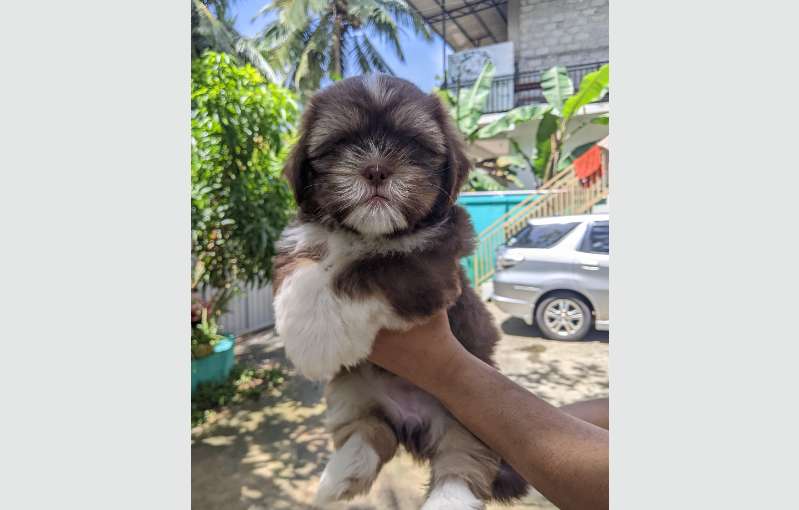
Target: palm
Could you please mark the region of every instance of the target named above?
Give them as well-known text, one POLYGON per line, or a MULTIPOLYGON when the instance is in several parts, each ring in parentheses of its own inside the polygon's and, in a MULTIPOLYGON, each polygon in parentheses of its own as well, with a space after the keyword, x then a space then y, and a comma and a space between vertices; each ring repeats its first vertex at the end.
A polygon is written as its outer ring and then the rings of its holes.
POLYGON ((376 40, 383 40, 389 44, 394 54, 404 63, 404 56, 398 34, 404 28, 409 28, 429 39, 430 31, 415 11, 403 0, 276 0, 261 10, 261 14, 276 13, 278 18, 265 29, 262 39, 262 48, 269 56, 269 63, 287 70, 287 84, 297 90, 304 92, 316 90, 325 77, 336 79, 351 73, 353 67, 363 74, 375 72, 393 74, 392 69, 375 46, 376 40))
POLYGON ((191 0, 192 58, 200 57, 204 51, 208 50, 226 53, 237 59, 240 64, 248 63, 254 67, 266 78, 276 82, 277 77, 271 67, 258 50, 252 40, 246 38, 236 31, 231 20, 226 17, 229 0, 191 0))

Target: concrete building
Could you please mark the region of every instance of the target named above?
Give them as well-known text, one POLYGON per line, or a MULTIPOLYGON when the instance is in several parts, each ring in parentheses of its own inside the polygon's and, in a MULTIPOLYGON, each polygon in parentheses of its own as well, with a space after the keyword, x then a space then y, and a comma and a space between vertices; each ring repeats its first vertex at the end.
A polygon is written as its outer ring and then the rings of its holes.
MULTIPOLYGON (((608 0, 409 0, 410 4, 418 10, 432 29, 444 38, 454 51, 448 59, 445 85, 451 89, 471 86, 486 60, 492 60, 496 69, 491 91, 481 123, 489 122, 508 110, 521 105, 545 102, 540 90, 540 74, 554 65, 565 66, 576 88, 584 76, 608 62, 608 0)), ((516 140, 529 155, 532 151, 537 124, 532 122, 517 127, 513 132, 488 140, 477 141, 470 149, 475 157, 482 159, 510 153, 510 138, 516 140)), ((567 152, 603 138, 608 134, 608 127, 589 123, 563 147, 567 152)), ((610 111, 607 101, 590 105, 571 122, 581 125, 592 117, 610 111)), ((519 175, 526 188, 534 187, 537 183, 530 172, 519 175)))

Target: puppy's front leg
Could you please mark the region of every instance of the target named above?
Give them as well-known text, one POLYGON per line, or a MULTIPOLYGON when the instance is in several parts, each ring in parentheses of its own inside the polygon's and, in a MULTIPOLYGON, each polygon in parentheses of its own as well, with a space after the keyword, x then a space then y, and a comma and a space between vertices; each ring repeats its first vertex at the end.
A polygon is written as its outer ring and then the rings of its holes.
POLYGON ((283 277, 275 296, 276 328, 279 335, 283 338, 287 355, 302 375, 315 380, 329 380, 343 367, 350 367, 365 359, 371 351, 373 341, 380 326, 374 319, 378 303, 368 300, 357 301, 337 296, 330 285, 330 274, 319 261, 305 260, 292 265, 290 273, 283 277))

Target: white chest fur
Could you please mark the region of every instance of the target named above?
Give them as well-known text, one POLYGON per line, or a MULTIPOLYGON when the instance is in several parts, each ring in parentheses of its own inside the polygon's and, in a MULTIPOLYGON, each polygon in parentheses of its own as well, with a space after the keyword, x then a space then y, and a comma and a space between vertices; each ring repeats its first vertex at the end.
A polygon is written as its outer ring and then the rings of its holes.
POLYGON ((319 380, 329 380, 340 368, 354 366, 369 355, 376 333, 382 328, 403 329, 411 325, 395 314, 382 296, 372 296, 359 300, 353 300, 339 295, 334 291, 332 283, 334 277, 342 268, 356 260, 369 250, 369 245, 360 246, 347 236, 328 232, 311 225, 302 225, 286 232, 284 239, 297 252, 312 245, 322 242, 326 245, 326 255, 321 261, 308 263, 298 266, 283 282, 275 298, 276 328, 284 342, 287 355, 301 373, 308 378, 319 380))

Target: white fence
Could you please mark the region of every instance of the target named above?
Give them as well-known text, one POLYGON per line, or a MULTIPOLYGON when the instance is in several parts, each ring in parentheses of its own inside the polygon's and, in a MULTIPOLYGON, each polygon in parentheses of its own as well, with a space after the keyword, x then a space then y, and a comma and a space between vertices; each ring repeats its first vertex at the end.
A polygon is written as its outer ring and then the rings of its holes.
POLYGON ((243 292, 232 299, 228 306, 228 312, 221 317, 219 323, 221 331, 238 336, 269 327, 274 325, 274 312, 272 296, 272 286, 269 284, 263 288, 247 287, 243 292))

